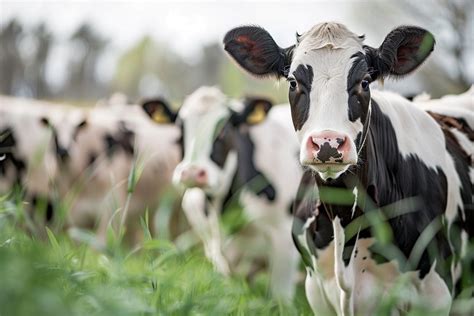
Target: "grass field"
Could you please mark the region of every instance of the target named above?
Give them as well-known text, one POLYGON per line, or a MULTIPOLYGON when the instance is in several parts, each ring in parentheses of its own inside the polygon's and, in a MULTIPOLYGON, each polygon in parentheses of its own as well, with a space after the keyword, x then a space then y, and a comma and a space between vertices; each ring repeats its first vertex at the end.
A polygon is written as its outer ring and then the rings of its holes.
MULTIPOLYGON (((290 305, 271 299, 268 289, 268 273, 262 272, 250 283, 243 277, 226 278, 215 272, 204 256, 201 248, 195 245, 184 250, 180 250, 168 238, 153 239, 145 228, 143 245, 134 249, 127 248, 110 232, 106 248, 98 247, 94 235, 88 232, 76 230, 66 232, 46 230, 43 239, 25 232, 25 215, 20 207, 3 198, 0 202, 0 316, 21 315, 207 315, 313 315, 306 301, 303 285, 299 284, 296 297, 290 305)), ((389 315, 396 298, 404 293, 395 293, 381 303, 378 315, 389 315)), ((473 300, 455 303, 456 315, 470 315, 473 300)), ((427 316, 426 311, 416 308, 407 315, 427 316)))
POLYGON ((181 252, 170 240, 146 238, 142 247, 131 250, 123 247, 111 237, 107 248, 100 251, 95 249, 93 235, 78 230, 72 234, 47 232, 47 238, 37 238, 20 229, 22 218, 15 206, 4 200, 0 204, 0 316, 22 315, 216 315, 311 315, 310 310, 306 302, 302 286, 299 286, 297 297, 291 306, 272 300, 268 292, 268 275, 261 272, 250 285, 244 278, 226 278, 215 272, 204 256, 200 247, 196 246, 181 252))

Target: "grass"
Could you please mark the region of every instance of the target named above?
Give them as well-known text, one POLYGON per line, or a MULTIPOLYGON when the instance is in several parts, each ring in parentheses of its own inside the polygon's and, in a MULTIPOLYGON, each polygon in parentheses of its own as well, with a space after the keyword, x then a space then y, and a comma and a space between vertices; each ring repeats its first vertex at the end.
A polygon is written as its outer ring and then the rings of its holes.
MULTIPOLYGON (((143 235, 144 240, 141 246, 133 249, 125 247, 120 237, 109 231, 107 245, 102 247, 91 232, 75 229, 67 231, 61 230, 59 225, 52 225, 51 230, 37 225, 33 233, 27 233, 26 227, 32 227, 32 221, 26 214, 21 200, 11 201, 0 197, 0 316, 23 315, 185 315, 311 315, 302 284, 298 285, 296 297, 289 305, 272 299, 269 293, 269 277, 267 272, 261 272, 250 282, 243 277, 234 276, 229 279, 215 272, 205 257, 200 246, 190 240, 187 232, 180 236, 185 242, 179 247, 169 239, 169 232, 162 232, 159 238, 152 238, 147 228, 148 214, 142 219, 143 235)), ((228 235, 245 226, 246 220, 235 206, 223 215, 223 229, 228 235)), ((396 287, 381 301, 376 315, 389 315, 398 299, 408 294, 396 287)), ((474 305, 473 299, 468 298, 454 303, 452 315, 470 315, 474 305)), ((372 226, 376 235, 379 230, 385 230, 382 219, 368 219, 366 224, 372 226)), ((407 315, 420 316, 433 315, 415 305, 407 315)), ((474 247, 471 243, 468 250, 469 257, 473 260, 474 247)), ((160 209, 160 213, 170 213, 171 209, 160 209)), ((390 234, 378 232, 382 237, 390 234)), ((349 226, 345 233, 350 234, 351 230, 349 226)))
POLYGON ((268 292, 268 275, 261 272, 250 285, 243 277, 226 278, 215 272, 204 256, 200 247, 194 247, 183 252, 167 239, 146 239, 142 247, 133 250, 122 247, 119 243, 109 242, 108 248, 98 251, 94 245, 95 240, 93 235, 84 231, 58 232, 47 231, 46 238, 40 238, 29 234, 21 228, 23 219, 18 208, 5 200, 0 200, 0 316, 21 315, 215 315, 311 315, 302 287, 298 287, 298 294, 293 304, 288 305, 272 300, 268 292))

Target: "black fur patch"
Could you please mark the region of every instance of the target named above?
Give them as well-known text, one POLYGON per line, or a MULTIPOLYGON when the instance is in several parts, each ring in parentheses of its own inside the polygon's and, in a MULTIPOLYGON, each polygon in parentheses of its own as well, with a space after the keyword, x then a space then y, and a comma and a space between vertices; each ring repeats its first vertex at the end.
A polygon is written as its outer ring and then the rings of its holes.
MULTIPOLYGON (((313 174, 314 180, 310 180, 311 174, 306 173, 302 180, 302 184, 306 181, 314 191, 309 193, 302 190, 301 185, 298 195, 304 197, 295 203, 294 214, 293 239, 302 234, 302 226, 314 213, 314 208, 317 202, 314 193, 317 187, 321 190, 323 186, 335 188, 346 188, 351 191, 358 180, 361 186, 359 190, 365 190, 375 203, 374 207, 381 207, 392 204, 407 198, 416 197, 420 201, 408 209, 399 209, 395 206, 390 210, 396 214, 386 214, 394 238, 393 242, 405 257, 409 257, 417 240, 430 223, 435 220, 443 218, 447 200, 447 181, 446 177, 440 168, 435 170, 428 167, 416 156, 403 157, 398 148, 395 132, 389 118, 382 113, 376 102, 372 100, 372 115, 370 129, 361 159, 364 163, 351 173, 347 172, 337 179, 325 182, 321 180, 317 174, 313 174)), ((312 239, 308 244, 319 249, 326 247, 333 239, 332 220, 336 215, 341 219, 341 223, 344 228, 355 219, 372 210, 371 204, 366 201, 358 201, 358 206, 352 218, 352 207, 347 205, 335 205, 328 203, 322 203, 319 207, 319 214, 314 222, 309 226, 307 234, 312 239)), ((421 279, 425 276, 434 260, 438 261, 437 270, 446 281, 449 287, 449 258, 451 253, 444 230, 440 230, 422 253, 420 261, 416 263, 416 267, 401 266, 402 269, 414 269, 419 270, 421 279)), ((395 259, 383 252, 379 252, 377 245, 373 249, 372 257, 382 259, 382 261, 395 259)), ((359 238, 366 238, 372 235, 370 228, 359 232, 359 238)), ((345 247, 353 247, 355 241, 354 237, 345 241, 345 247)), ((301 245, 296 244, 304 259, 307 254, 301 251, 301 245)), ((344 258, 347 265, 349 258, 344 258)))
POLYGON ((320 148, 317 155, 317 158, 323 163, 330 161, 331 158, 335 158, 335 162, 342 162, 342 154, 338 152, 337 148, 333 147, 328 143, 330 142, 325 142, 320 148))
POLYGON ((119 129, 114 135, 110 134, 106 134, 104 138, 106 149, 107 157, 110 159, 114 154, 118 150, 123 150, 127 155, 133 156, 134 152, 134 147, 135 133, 131 130, 126 127, 124 122, 119 122, 119 129))
POLYGON ((293 74, 298 83, 297 89, 292 90, 291 88, 289 91, 289 100, 291 107, 291 112, 293 124, 296 131, 300 130, 308 118, 309 114, 310 102, 310 94, 314 75, 312 67, 309 65, 305 65, 300 64, 296 69, 293 74))
POLYGON ((22 159, 15 154, 15 150, 17 143, 14 133, 13 128, 7 127, 0 131, 0 158, 3 154, 3 159, 0 163, 0 176, 6 176, 7 172, 10 168, 14 170, 14 184, 21 185, 25 171, 26 171, 26 165, 23 159, 22 159))
POLYGON ((362 123, 364 124, 366 119, 370 98, 370 91, 365 91, 360 87, 361 81, 365 79, 369 73, 365 55, 361 52, 360 52, 353 55, 354 60, 351 68, 349 71, 347 81, 347 91, 349 96, 348 103, 348 117, 351 122, 353 122, 360 118, 362 123))

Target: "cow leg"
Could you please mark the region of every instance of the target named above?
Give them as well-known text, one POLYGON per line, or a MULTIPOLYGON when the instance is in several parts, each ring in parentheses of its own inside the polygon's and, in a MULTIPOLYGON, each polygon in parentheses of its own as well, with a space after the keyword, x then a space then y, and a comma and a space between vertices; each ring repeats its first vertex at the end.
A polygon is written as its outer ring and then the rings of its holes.
POLYGON ((222 252, 222 246, 218 212, 216 208, 210 206, 207 216, 205 210, 205 193, 200 189, 195 188, 191 189, 187 189, 183 197, 182 206, 188 220, 191 226, 203 243, 206 256, 212 263, 216 269, 216 270, 225 275, 229 275, 230 271, 229 265, 222 252))
POLYGON ((428 308, 438 315, 448 315, 451 308, 452 301, 452 297, 450 291, 445 282, 439 275, 435 270, 435 266, 434 264, 431 270, 421 281, 417 281, 417 287, 420 301, 424 302, 428 308))
POLYGON ((344 229, 341 227, 340 220, 337 216, 333 221, 334 241, 334 265, 336 280, 338 286, 340 291, 340 306, 343 316, 349 316, 354 314, 352 295, 353 279, 349 277, 351 272, 346 270, 343 260, 343 252, 345 241, 344 229))
POLYGON ((270 254, 270 284, 272 293, 274 297, 282 299, 289 302, 293 298, 295 290, 295 284, 298 270, 299 256, 291 238, 291 224, 290 219, 282 221, 280 227, 273 228, 270 233, 271 244, 272 248, 270 254))

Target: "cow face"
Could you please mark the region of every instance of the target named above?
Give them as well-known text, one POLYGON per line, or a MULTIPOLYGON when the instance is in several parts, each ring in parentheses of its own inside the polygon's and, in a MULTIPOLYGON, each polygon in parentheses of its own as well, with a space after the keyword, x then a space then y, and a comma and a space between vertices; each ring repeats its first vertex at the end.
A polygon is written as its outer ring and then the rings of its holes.
POLYGON ((237 148, 236 144, 239 140, 239 130, 247 128, 251 125, 257 124, 264 120, 271 106, 270 102, 260 99, 250 99, 246 101, 243 109, 235 112, 229 100, 216 88, 202 87, 189 96, 185 101, 177 116, 183 128, 184 138, 184 157, 182 162, 176 167, 173 178, 173 183, 187 188, 194 187, 203 188, 210 196, 220 196, 227 193, 237 167, 237 148))
POLYGON ((239 27, 228 32, 224 39, 225 49, 244 69, 257 76, 285 77, 289 83, 289 99, 291 106, 293 124, 300 142, 300 162, 316 171, 323 180, 338 178, 352 166, 359 164, 359 153, 364 144, 370 122, 371 103, 370 92, 370 83, 377 79, 382 79, 387 76, 399 77, 411 72, 427 58, 434 46, 434 38, 429 32, 417 27, 399 27, 388 34, 381 46, 377 49, 363 45, 364 37, 355 35, 343 25, 335 23, 323 23, 315 26, 307 32, 297 38, 297 44, 285 49, 280 48, 269 34, 261 28, 253 26, 239 27))
POLYGON ((53 111, 50 116, 40 118, 40 122, 45 126, 51 129, 53 140, 54 138, 54 146, 58 160, 62 163, 67 163, 72 153, 77 137, 81 130, 87 126, 87 120, 80 111, 61 111, 59 112, 53 111))

